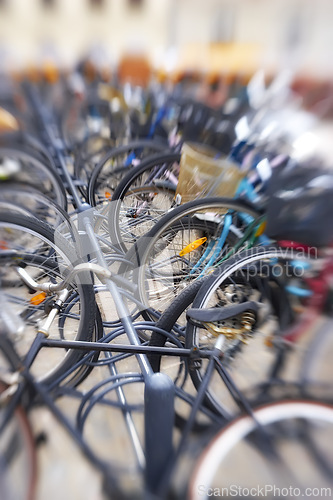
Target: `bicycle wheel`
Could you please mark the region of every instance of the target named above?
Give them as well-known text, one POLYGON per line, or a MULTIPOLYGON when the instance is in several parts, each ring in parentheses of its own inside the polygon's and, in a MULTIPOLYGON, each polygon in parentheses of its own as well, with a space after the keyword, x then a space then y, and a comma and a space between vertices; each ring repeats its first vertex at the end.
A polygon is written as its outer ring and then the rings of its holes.
MULTIPOLYGON (((26 356, 39 328, 43 326, 57 297, 55 293, 34 292, 18 277, 17 267, 23 268, 25 272, 39 284, 47 282, 57 283, 62 281, 64 277, 56 261, 37 255, 0 252, 1 274, 1 289, 5 296, 6 301, 11 310, 12 314, 18 315, 24 322, 24 333, 12 336, 15 348, 22 359, 26 356)), ((100 334, 99 328, 96 327, 96 310, 93 286, 86 283, 71 283, 68 289, 68 295, 59 309, 58 315, 49 328, 49 338, 61 340, 96 340, 100 334)), ((58 379, 63 373, 77 362, 83 356, 79 351, 59 349, 42 349, 30 369, 37 379, 46 383, 51 383, 58 379)), ((66 380, 66 385, 75 385, 84 379, 87 373, 88 367, 81 367, 69 375, 66 380)))
MULTIPOLYGON (((260 214, 254 209, 245 203, 227 198, 208 198, 187 203, 170 211, 144 237, 140 238, 125 257, 132 262, 133 279, 138 286, 138 298, 148 310, 142 312, 149 318, 156 318, 165 310, 184 288, 197 278, 206 274, 221 260, 225 259, 230 252, 236 251, 238 243, 242 241, 249 224, 249 217, 254 227, 260 214)), ((126 267, 121 265, 119 272, 127 272, 126 267)))
MULTIPOLYGON (((271 263, 272 259, 286 258, 286 252, 277 248, 256 247, 250 250, 245 251, 224 262, 203 284, 193 302, 192 309, 188 309, 189 320, 186 327, 185 340, 186 347, 191 348, 195 347, 209 349, 213 349, 217 339, 220 335, 224 336, 222 363, 239 389, 254 400, 261 396, 263 389, 268 390, 272 374, 283 365, 283 344, 275 346, 274 339, 277 334, 284 331, 291 322, 293 316, 288 296, 281 279, 276 277, 271 263)), ((206 403, 214 410, 222 414, 235 412, 237 408, 234 401, 217 371, 211 381, 206 397, 206 403)), ((207 362, 202 360, 201 364, 190 366, 190 374, 195 386, 199 389, 207 362)), ((275 259, 273 263, 277 266, 275 259)))
POLYGON ((64 188, 63 183, 59 175, 56 171, 33 156, 24 152, 1 147, 0 150, 0 163, 1 181, 8 180, 29 186, 38 190, 57 204, 63 209, 67 210, 67 201, 66 192, 64 188))
MULTIPOLYGON (((31 303, 29 297, 30 287, 25 285, 22 278, 16 271, 17 266, 25 266, 25 272, 37 282, 48 280, 62 281, 73 265, 81 262, 72 245, 49 227, 36 219, 24 217, 19 214, 0 214, 0 237, 1 245, 0 258, 3 264, 0 275, 2 289, 5 289, 19 309, 18 313, 28 316, 30 332, 29 337, 32 338, 47 316, 55 294, 49 297, 37 293, 37 304, 31 303)), ((86 272, 80 274, 70 286, 68 296, 62 306, 58 319, 53 322, 50 332, 57 338, 89 340, 95 339, 98 334, 98 328, 95 328, 96 306, 93 286, 90 273, 86 272)), ((65 351, 61 349, 54 358, 54 363, 49 363, 43 368, 36 367, 38 377, 48 382, 54 380, 83 355, 76 351, 65 351)), ((22 348, 23 355, 30 345, 29 341, 22 348)), ((42 365, 42 358, 46 359, 45 353, 39 358, 42 365)), ((73 380, 77 377, 72 375, 73 380)))
POLYGON ((93 171, 89 182, 88 191, 88 198, 89 202, 92 206, 96 206, 97 204, 107 202, 111 200, 113 193, 122 177, 145 156, 153 152, 167 150, 167 145, 161 142, 150 140, 139 140, 114 148, 106 154, 96 166, 93 171))
POLYGON ((277 402, 254 409, 253 416, 242 416, 220 431, 205 449, 200 457, 190 480, 187 499, 191 500, 206 498, 210 498, 212 494, 229 498, 241 498, 245 496, 265 496, 265 498, 291 498, 295 496, 303 496, 323 498, 331 494, 333 484, 333 456, 330 444, 333 436, 333 407, 313 401, 292 400, 277 402))
POLYGON ((50 226, 34 217, 29 217, 18 213, 4 212, 0 212, 0 250, 11 250, 45 256, 56 259, 59 265, 63 264, 65 266, 75 265, 78 259, 74 246, 57 231, 50 226))
POLYGON ((85 139, 77 148, 74 155, 74 172, 78 187, 86 200, 87 198, 87 192, 89 180, 95 167, 115 145, 114 141, 111 138, 102 136, 99 134, 92 134, 85 139))
MULTIPOLYGON (((37 461, 35 440, 27 417, 22 407, 17 407, 7 424, 0 434, 0 490, 2 500, 32 500, 35 498, 37 478, 37 461)), ((6 406, 0 408, 0 426, 6 411, 6 406)), ((6 388, 3 383, 0 383, 0 396, 6 388)))
POLYGON ((55 228, 56 228, 64 221, 70 222, 67 213, 58 205, 39 191, 31 187, 16 183, 9 183, 5 182, 0 184, 0 210, 6 209, 19 212, 29 216, 33 216, 45 222, 55 228))
POLYGON ((140 165, 130 170, 128 174, 121 180, 112 197, 112 207, 109 212, 109 229, 111 241, 117 245, 125 252, 131 247, 140 236, 145 235, 171 207, 174 199, 178 174, 180 155, 176 153, 165 153, 150 156, 142 161, 140 165))
POLYGON ((54 161, 47 148, 36 136, 28 134, 24 131, 20 131, 20 132, 12 134, 1 134, 0 139, 0 146, 13 151, 19 151, 23 153, 33 157, 49 167, 55 171, 56 167, 54 161))

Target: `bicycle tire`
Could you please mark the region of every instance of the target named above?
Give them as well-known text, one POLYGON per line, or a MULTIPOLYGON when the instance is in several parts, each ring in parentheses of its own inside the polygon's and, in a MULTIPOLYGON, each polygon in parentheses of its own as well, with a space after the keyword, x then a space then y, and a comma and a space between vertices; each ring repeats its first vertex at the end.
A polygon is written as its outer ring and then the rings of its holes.
POLYGON ((95 167, 90 178, 88 188, 88 201, 93 206, 111 199, 114 190, 118 184, 120 179, 127 173, 129 168, 133 168, 131 161, 127 164, 125 160, 128 160, 128 156, 132 151, 140 152, 140 158, 144 153, 147 154, 151 151, 162 151, 168 148, 168 146, 162 142, 147 140, 132 141, 127 144, 111 149, 100 161, 95 167), (103 194, 99 196, 98 194, 99 186, 103 180, 103 176, 109 177, 113 175, 112 186, 109 181, 108 188, 109 196, 107 197, 103 194), (120 160, 120 165, 111 166, 109 170, 109 162, 115 161, 118 156, 120 160))
MULTIPOLYGON (((133 273, 133 281, 138 285, 138 300, 148 308, 142 312, 148 319, 152 318, 149 308, 154 308, 160 313, 164 311, 168 304, 167 297, 170 303, 185 286, 202 274, 202 268, 196 269, 194 273, 190 275, 190 270, 194 267, 205 252, 211 238, 219 228, 217 223, 209 219, 201 218, 201 213, 215 212, 223 209, 234 210, 236 214, 241 213, 246 213, 255 219, 259 217, 259 212, 247 203, 227 198, 206 198, 192 201, 173 209, 159 220, 153 228, 132 247, 126 255, 127 260, 132 263, 132 270, 124 264, 120 266, 119 273, 133 273), (163 303, 152 303, 149 297, 149 282, 147 276, 152 275, 152 291, 158 284, 158 274, 155 282, 154 271, 154 254, 161 257, 167 287, 171 282, 170 293, 166 287, 166 293, 163 297, 163 303), (179 258, 179 250, 203 234, 208 239, 205 243, 189 255, 191 268, 186 259, 184 265, 179 258), (179 284, 178 288, 172 285, 174 279, 179 284), (170 239, 175 248, 169 247, 168 238, 170 239), (192 235, 192 229, 198 230, 192 235), (178 241, 174 239, 174 234, 178 237, 178 241), (175 269, 173 263, 176 256, 175 269)), ((231 229, 220 253, 224 253, 233 248, 235 239, 240 236, 230 225, 231 229)))
MULTIPOLYGON (((180 317, 187 309, 191 305, 203 282, 206 278, 195 281, 185 288, 175 299, 172 303, 162 314, 156 323, 156 327, 160 328, 167 332, 171 332, 180 317)), ((159 332, 153 331, 149 341, 149 345, 155 347, 163 347, 167 341, 167 337, 159 332)), ((147 356, 154 372, 160 371, 162 357, 161 355, 148 353, 147 356)), ((184 341, 185 339, 185 330, 184 332, 184 341)))
POLYGON ((9 171, 4 173, 5 178, 15 182, 19 182, 39 190, 66 211, 67 209, 67 198, 64 186, 60 176, 56 170, 45 164, 30 154, 28 154, 23 151, 0 147, 0 158, 9 158, 15 162, 18 162, 14 172, 9 171))
MULTIPOLYGON (((253 300, 258 301, 258 297, 249 298, 248 293, 254 293, 261 296, 263 291, 267 294, 263 297, 278 324, 272 327, 274 331, 263 331, 257 332, 256 318, 245 338, 250 346, 242 344, 242 339, 230 337, 225 347, 223 363, 229 362, 229 370, 237 385, 242 391, 254 393, 252 400, 260 396, 260 388, 266 384, 277 360, 281 361, 276 355, 278 351, 273 346, 272 341, 276 327, 281 332, 294 320, 287 294, 280 279, 270 276, 237 276, 236 272, 244 268, 244 265, 270 258, 286 257, 290 254, 284 250, 276 247, 256 247, 246 250, 225 261, 203 284, 193 302, 193 309, 203 309, 207 307, 221 307, 220 300, 225 302, 227 293, 232 303, 253 300), (255 360, 259 352, 263 362, 255 360), (226 289, 220 288, 223 283, 226 289), (240 296, 235 296, 240 290, 240 296), (244 292, 247 297, 242 297, 244 292)), ((205 329, 192 321, 188 321, 186 326, 185 345, 188 348, 203 346, 203 341, 207 348, 212 348, 218 334, 205 329)), ((214 411, 224 414, 224 405, 233 404, 228 394, 222 394, 221 383, 218 376, 216 382, 217 389, 208 391, 205 398, 206 404, 214 411), (225 396, 225 401, 221 402, 225 396)), ((190 372, 194 387, 199 388, 202 380, 201 367, 192 366, 190 372)), ((237 316, 222 322, 222 326, 236 328, 240 320, 237 316)), ((226 305, 231 305, 227 301, 226 305)))
POLYGON ((114 141, 108 137, 104 137, 99 134, 91 134, 80 144, 78 146, 74 155, 74 166, 73 164, 75 178, 78 180, 78 188, 86 200, 88 197, 87 192, 89 180, 93 170, 97 164, 105 155, 108 151, 115 147, 114 141), (94 142, 94 146, 94 151, 89 150, 90 142, 94 142), (98 149, 95 145, 96 141, 101 141, 103 145, 100 145, 98 149))
POLYGON ((55 228, 56 228, 63 222, 70 224, 70 220, 68 214, 58 205, 49 198, 35 188, 17 183, 11 183, 5 182, 0 184, 0 202, 4 207, 6 202, 9 209, 20 211, 20 209, 29 216, 33 216, 55 228))
MULTIPOLYGON (((80 284, 72 288, 70 295, 65 301, 50 329, 50 338, 72 340, 97 340, 101 333, 101 323, 95 312, 93 286, 85 284, 80 284)), ((20 315, 26 326, 23 334, 13 338, 18 352, 23 359, 27 353, 33 340, 38 327, 47 317, 49 309, 52 304, 52 294, 48 297, 40 297, 40 293, 29 296, 30 291, 22 284, 13 287, 10 282, 8 286, 2 286, 2 290, 14 312, 20 315)), ((44 349, 38 356, 32 367, 32 372, 36 378, 46 384, 50 384, 57 380, 72 366, 81 359, 82 355, 79 351, 57 349, 53 353, 44 349)), ((23 266, 26 271, 38 281, 50 280, 54 282, 63 277, 55 261, 40 256, 25 254, 9 256, 0 253, 0 261, 2 265, 2 274, 10 272, 17 266, 23 266)), ((81 382, 89 372, 90 368, 84 365, 68 375, 65 382, 67 386, 74 386, 81 382)))
POLYGON ((0 146, 24 153, 34 157, 34 158, 43 163, 48 165, 51 169, 56 170, 56 165, 55 167, 54 161, 48 150, 42 142, 35 136, 28 134, 24 131, 20 131, 15 133, 5 134, 6 135, 1 134, 0 139, 0 146))
MULTIPOLYGON (((320 487, 327 491, 331 490, 332 476, 328 478, 324 470, 325 465, 331 470, 333 465, 332 454, 327 444, 331 439, 333 426, 333 407, 317 401, 299 400, 287 400, 264 405, 253 410, 253 417, 247 415, 239 417, 224 428, 215 436, 202 453, 190 478, 187 499, 192 500, 210 497, 210 491, 222 491, 231 497, 241 498, 244 491, 265 491, 265 498, 287 497, 296 496, 310 496, 310 492, 307 488, 320 491, 320 487), (309 442, 303 441, 307 431, 309 442), (235 468, 234 457, 239 457, 235 468), (328 463, 320 464, 321 458, 328 463), (239 495, 237 497, 237 485, 239 485, 239 495), (316 455, 321 452, 322 457, 316 455), (296 482, 291 483, 290 478, 296 482), (248 464, 244 468, 243 463, 248 464), (271 451, 271 456, 267 455, 271 451)), ((314 496, 321 496, 316 492, 314 496)))
POLYGON ((48 256, 53 255, 60 263, 60 259, 67 265, 75 265, 80 260, 72 243, 64 238, 60 233, 44 222, 33 216, 27 216, 19 213, 3 212, 0 213, 0 237, 2 250, 11 250, 24 251, 32 253, 40 253, 45 255, 49 252, 48 256), (17 234, 14 233, 15 229, 19 233, 35 238, 33 245, 29 248, 25 247, 26 241, 18 241, 17 234))
POLYGON ((120 248, 125 253, 133 243, 137 240, 139 236, 147 233, 156 222, 171 208, 175 192, 176 186, 171 183, 165 173, 170 171, 175 162, 179 162, 180 158, 180 154, 171 152, 150 155, 141 162, 138 166, 131 169, 128 173, 120 182, 114 192, 112 198, 112 210, 109 211, 109 229, 111 241, 120 248), (159 166, 164 170, 159 175, 154 177, 153 173, 159 166), (135 205, 140 202, 139 211, 135 209, 135 205), (130 238, 127 242, 126 233, 130 233, 130 238), (122 230, 125 224, 126 229, 122 230), (144 203, 144 209, 141 208, 144 203), (130 199, 134 196, 134 200, 130 199))
MULTIPOLYGON (((54 240, 55 232, 50 228, 36 219, 24 217, 19 214, 0 214, 0 229, 3 222, 7 226, 20 228, 42 239, 43 243, 54 249, 56 253, 56 258, 49 252, 32 254, 25 250, 26 258, 31 262, 38 262, 39 266, 46 265, 53 268, 57 272, 59 276, 64 276, 68 269, 68 266, 74 265, 80 262, 73 247, 61 235, 57 235, 55 245, 54 240)), ((96 317, 96 305, 93 284, 89 273, 85 272, 80 275, 76 282, 80 312, 79 323, 75 337, 77 339, 89 341, 97 338, 100 334, 100 328, 97 328, 96 317)), ((49 384, 58 379, 72 364, 81 359, 82 355, 79 351, 69 350, 65 354, 64 361, 59 363, 59 368, 51 370, 49 374, 42 376, 43 380, 49 384)), ((7 279, 2 279, 2 286, 12 287, 18 284, 18 277, 16 276, 14 283, 7 279)), ((74 380, 80 381, 80 377, 73 375, 73 382, 68 382, 68 385, 76 383, 74 380)), ((17 252, 13 254, 14 261, 21 253, 17 252)), ((2 255, 3 259, 8 253, 8 247, 2 255)), ((72 307, 77 307, 73 302, 72 307)), ((85 369, 80 370, 84 373, 85 369)))

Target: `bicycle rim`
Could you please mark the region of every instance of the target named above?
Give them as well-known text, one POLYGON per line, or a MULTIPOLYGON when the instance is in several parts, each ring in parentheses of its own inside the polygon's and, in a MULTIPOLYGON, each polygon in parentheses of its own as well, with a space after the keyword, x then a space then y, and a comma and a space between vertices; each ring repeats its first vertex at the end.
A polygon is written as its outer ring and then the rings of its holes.
POLYGON ((322 488, 332 488, 332 479, 327 472, 333 467, 333 458, 329 443, 332 439, 333 427, 333 408, 321 403, 297 400, 273 403, 254 410, 254 418, 247 416, 240 417, 220 432, 205 449, 196 466, 191 479, 188 498, 192 500, 200 498, 209 498, 211 491, 224 491, 224 495, 239 491, 241 496, 247 491, 266 491, 267 498, 280 497, 291 495, 305 496, 305 488, 311 488, 315 496, 322 496, 318 492, 322 488))
MULTIPOLYGON (((264 259, 270 259, 286 254, 278 249, 255 248, 251 251, 245 253, 246 257, 235 257, 226 262, 206 281, 193 302, 193 307, 198 309, 229 307, 242 302, 253 301, 259 305, 258 314, 249 311, 209 325, 199 324, 189 321, 186 328, 186 345, 189 349, 195 346, 200 348, 213 349, 219 335, 225 335, 223 350, 223 364, 239 389, 244 392, 253 400, 261 396, 263 390, 267 391, 270 383, 271 373, 282 364, 282 358, 277 355, 283 353, 274 347, 273 337, 282 329, 286 328, 291 320, 291 314, 286 293, 281 285, 280 281, 269 275, 245 275, 242 270, 248 270, 250 265, 264 259)), ((237 413, 238 406, 225 385, 217 371, 215 371, 206 396, 206 403, 214 410, 223 414, 226 410, 232 414, 237 413)), ((203 359, 201 366, 191 369, 190 373, 195 386, 199 388, 205 369, 206 363, 203 359)))

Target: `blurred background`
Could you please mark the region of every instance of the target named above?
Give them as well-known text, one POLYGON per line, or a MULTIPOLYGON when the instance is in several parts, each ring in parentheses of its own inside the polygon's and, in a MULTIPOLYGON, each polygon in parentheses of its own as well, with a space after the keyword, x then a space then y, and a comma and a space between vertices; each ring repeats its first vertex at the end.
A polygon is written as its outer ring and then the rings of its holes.
MULTIPOLYGON (((255 73, 262 69, 266 85, 284 70, 288 72, 288 86, 301 101, 302 108, 315 114, 321 120, 315 134, 319 137, 323 156, 331 158, 333 148, 331 139, 333 111, 333 66, 329 49, 333 44, 333 1, 327 0, 213 0, 100 0, 0 0, 0 76, 0 95, 13 91, 10 77, 57 83, 60 73, 66 77, 78 71, 87 84, 104 81, 120 89, 127 83, 131 84, 131 98, 133 102, 133 87, 147 88, 157 82, 169 85, 169 90, 180 82, 183 89, 189 84, 193 96, 214 108, 222 107, 232 96, 238 97, 255 73)), ((125 91, 125 101, 129 102, 125 91)))
POLYGON ((2 71, 21 71, 48 63, 54 63, 63 68, 70 68, 83 58, 90 57, 108 72, 116 72, 123 57, 128 54, 144 54, 153 70, 160 76, 166 72, 177 79, 183 71, 198 72, 207 76, 223 75, 228 78, 246 78, 260 66, 269 74, 287 67, 295 73, 295 77, 322 83, 331 81, 333 71, 330 48, 333 44, 333 3, 328 0, 225 0, 124 0, 0 0, 0 66, 2 71))

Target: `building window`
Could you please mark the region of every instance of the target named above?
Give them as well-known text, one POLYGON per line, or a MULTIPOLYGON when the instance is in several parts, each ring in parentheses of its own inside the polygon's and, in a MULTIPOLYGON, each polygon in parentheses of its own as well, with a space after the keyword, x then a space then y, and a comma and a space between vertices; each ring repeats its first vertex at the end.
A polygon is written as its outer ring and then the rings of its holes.
POLYGON ((144 0, 128 0, 128 3, 129 7, 135 8, 139 8, 143 6, 144 2, 144 0))
POLYGON ((103 8, 104 4, 104 0, 89 0, 89 3, 92 8, 101 8, 99 9, 103 8))
POLYGON ((212 42, 232 42, 234 38, 234 33, 236 14, 236 9, 234 4, 228 3, 229 4, 224 4, 217 9, 212 17, 212 42))
POLYGON ((49 9, 54 8, 56 4, 56 0, 42 0, 42 7, 49 9))

